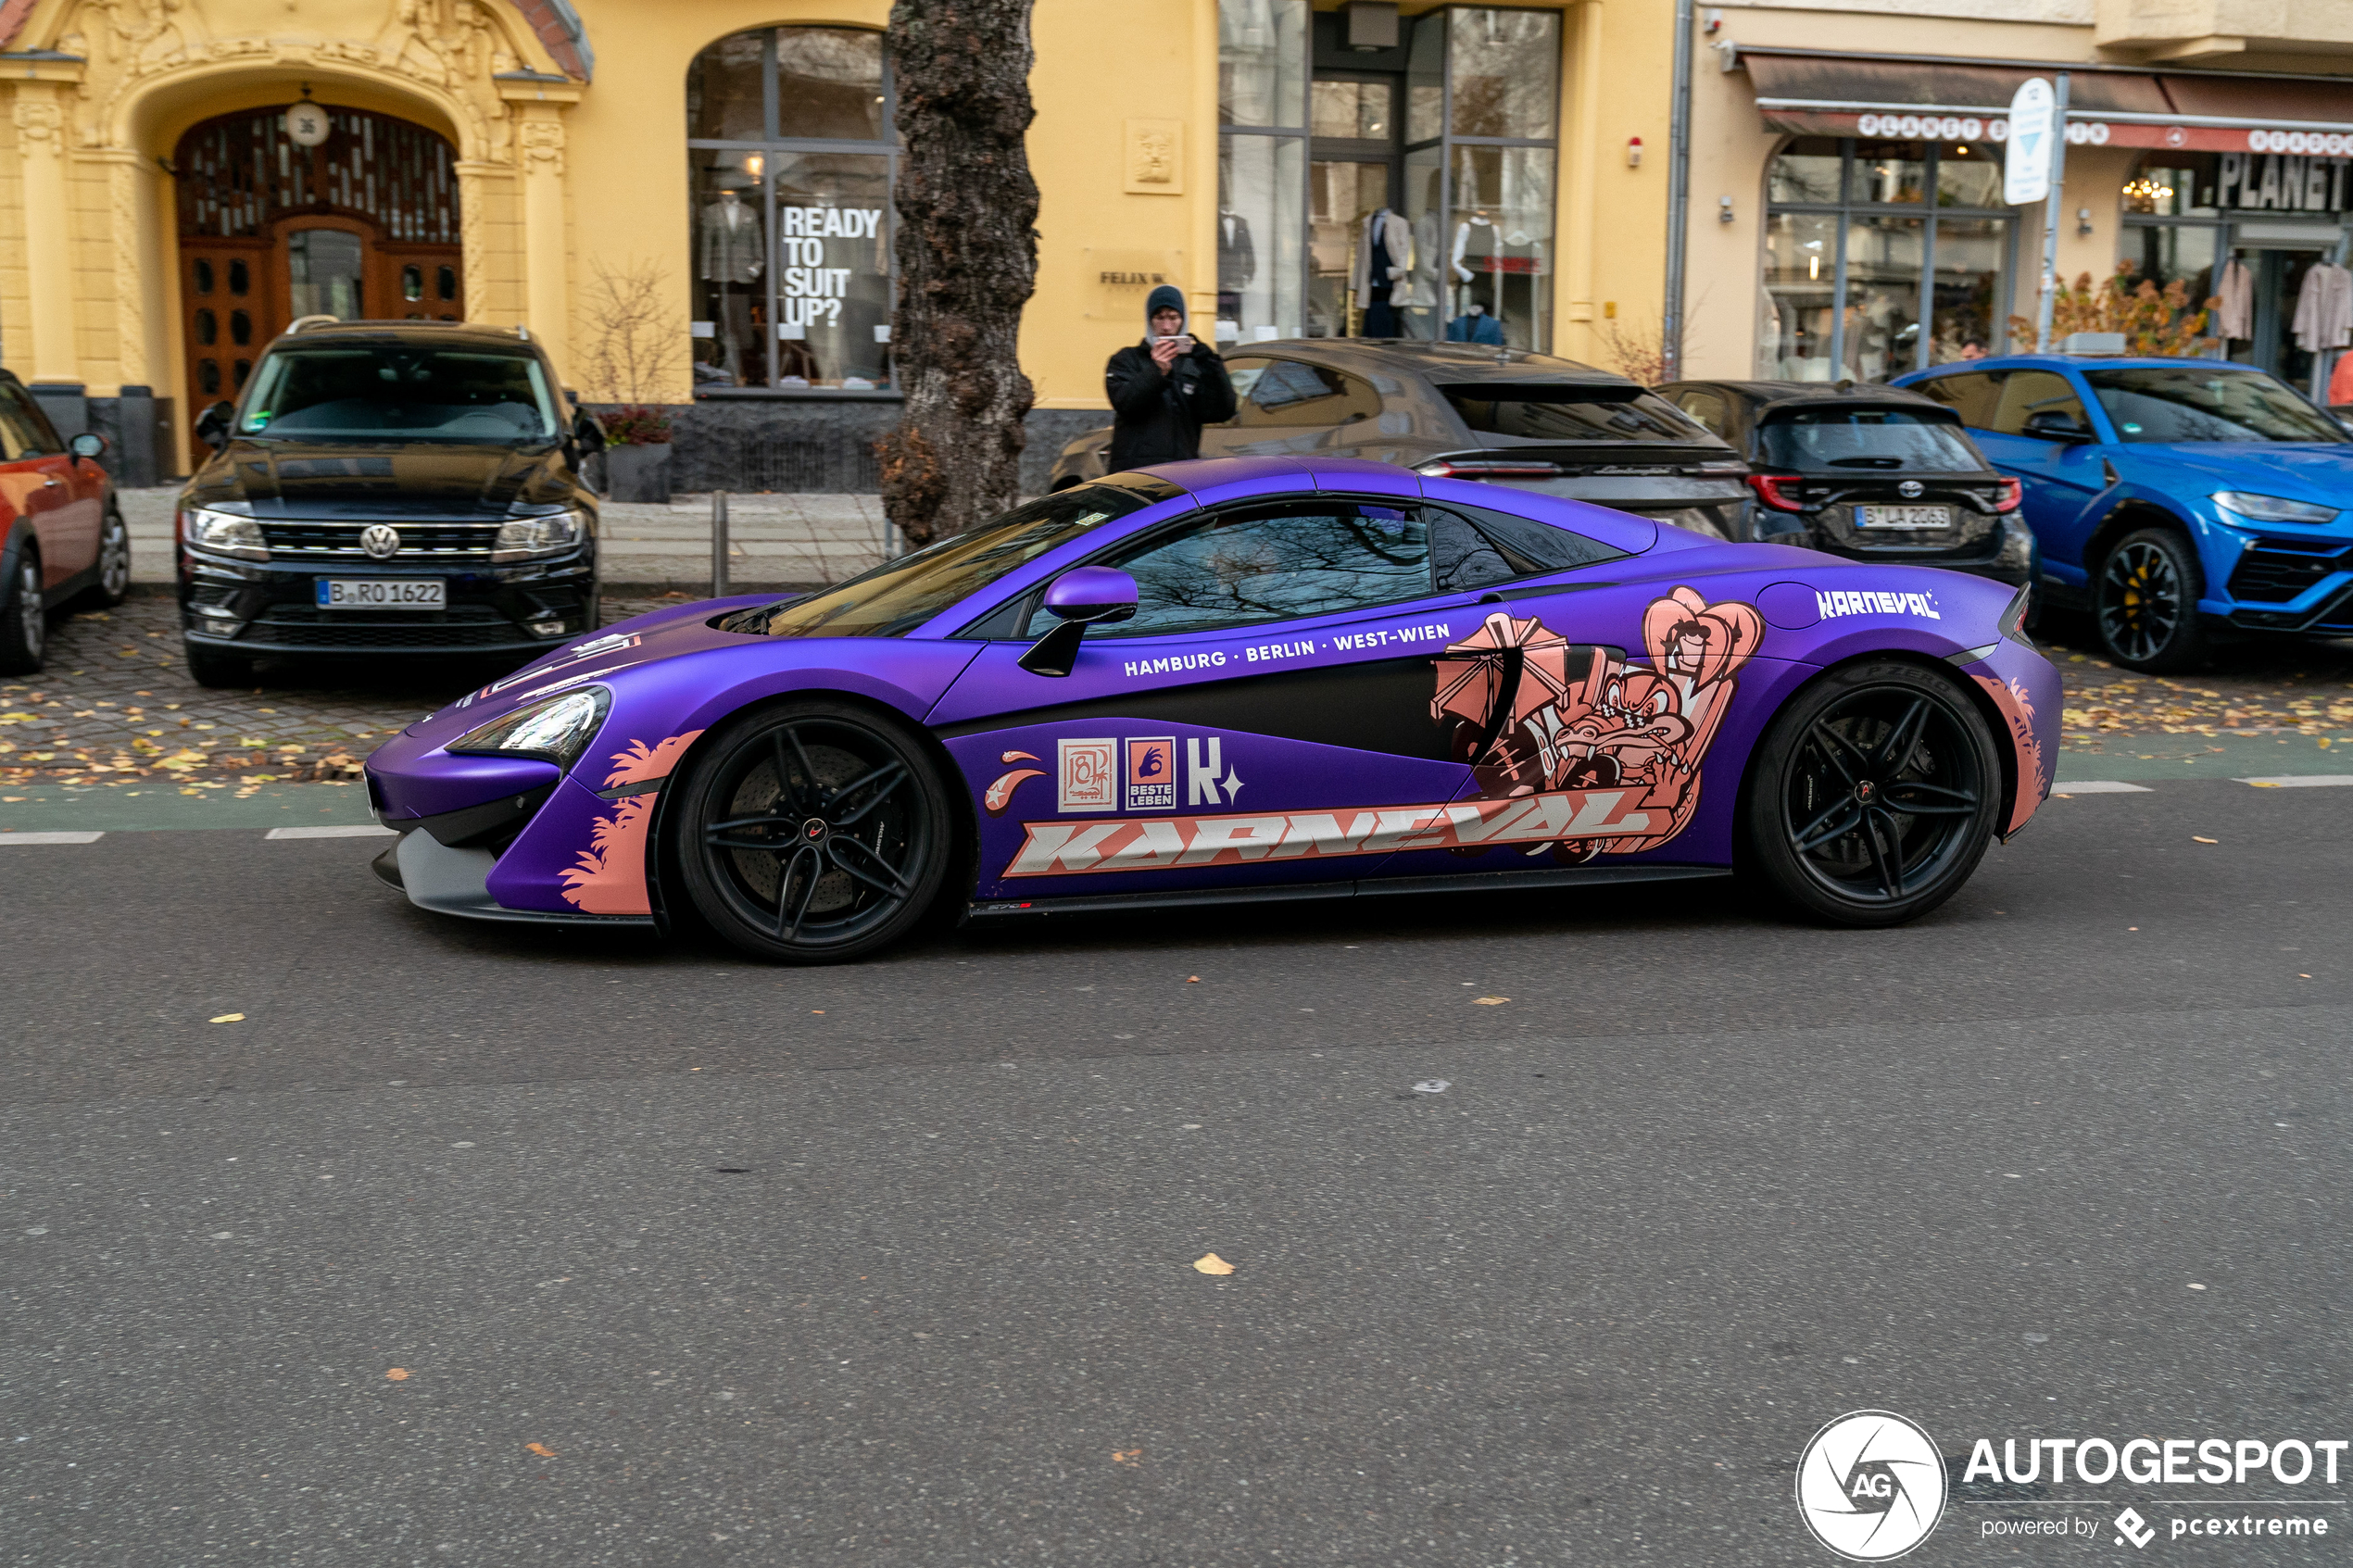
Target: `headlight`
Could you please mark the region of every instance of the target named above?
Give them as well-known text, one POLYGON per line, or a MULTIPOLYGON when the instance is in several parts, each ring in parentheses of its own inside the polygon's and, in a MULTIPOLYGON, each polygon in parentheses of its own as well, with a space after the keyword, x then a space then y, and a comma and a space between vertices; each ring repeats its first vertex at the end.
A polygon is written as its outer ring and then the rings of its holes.
POLYGON ((578 545, 587 531, 583 515, 570 510, 543 515, 510 519, 500 526, 492 543, 491 558, 494 563, 511 561, 565 551, 578 545))
POLYGON ((206 508, 189 508, 182 513, 182 536, 190 546, 242 558, 267 559, 270 555, 258 524, 252 519, 206 508))
POLYGON ((569 691, 529 705, 469 732, 445 747, 450 753, 538 757, 568 771, 591 741, 610 708, 610 695, 604 687, 589 686, 569 691))
POLYGON ((2210 499, 2227 510, 2252 521, 2275 522, 2326 523, 2339 516, 2339 508, 2269 495, 2233 491, 2212 493, 2210 499))

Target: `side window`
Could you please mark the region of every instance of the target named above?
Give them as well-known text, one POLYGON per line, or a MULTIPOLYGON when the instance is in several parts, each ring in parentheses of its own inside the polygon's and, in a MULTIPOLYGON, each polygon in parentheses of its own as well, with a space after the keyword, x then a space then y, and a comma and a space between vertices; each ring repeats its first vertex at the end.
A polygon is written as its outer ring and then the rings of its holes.
POLYGON ((1458 512, 1432 508, 1425 509, 1429 523, 1436 583, 1440 592, 1462 591, 1526 577, 1568 570, 1620 558, 1626 553, 1591 538, 1530 519, 1482 508, 1464 508, 1458 512))
MULTIPOLYGON (((1230 509, 1193 521, 1173 535, 1164 534, 1103 561, 1133 575, 1139 587, 1138 614, 1128 621, 1090 629, 1089 635, 1118 637, 1198 631, 1335 613, 1423 596, 1430 592, 1430 551, 1420 508, 1334 501, 1290 501, 1230 509)), ((1029 635, 1042 634, 1051 619, 1041 610, 1031 618, 1029 635)))
POLYGON ((1225 360, 1226 368, 1239 405, 1246 406, 1258 380, 1275 362, 1260 358, 1229 358, 1225 360))
POLYGON ((2070 382, 2058 373, 2042 370, 2017 370, 2009 373, 2001 383, 1999 399, 1988 423, 1982 427, 1999 434, 2027 435, 2026 422, 2035 415, 2056 412, 2070 416, 2078 425, 2090 428, 2082 401, 2070 382))
POLYGON ((1720 395, 1701 391, 1687 391, 1680 394, 1673 399, 1691 418, 1713 433, 1720 437, 1726 434, 1728 406, 1720 395))
POLYGON ((1381 397, 1369 383, 1336 370, 1290 360, 1270 360, 1252 379, 1246 392, 1237 377, 1236 388, 1239 405, 1235 423, 1245 426, 1331 426, 1380 414, 1381 397))
POLYGON ((2005 374, 1994 372, 1967 372, 1935 377, 1914 384, 1910 389, 1955 409, 1964 425, 1980 429, 1994 429, 2005 374))
POLYGON ((0 383, 0 439, 5 439, 6 458, 13 459, 58 454, 65 450, 44 412, 27 390, 15 383, 0 383))

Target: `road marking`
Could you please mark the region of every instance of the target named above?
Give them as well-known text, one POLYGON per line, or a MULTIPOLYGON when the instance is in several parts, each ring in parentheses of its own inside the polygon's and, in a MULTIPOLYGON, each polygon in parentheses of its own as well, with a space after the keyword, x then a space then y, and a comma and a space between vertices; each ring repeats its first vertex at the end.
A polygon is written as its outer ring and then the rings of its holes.
POLYGON ((2071 781, 2053 785, 2052 793, 2056 796, 2081 794, 2145 793, 2150 792, 2145 785, 2118 781, 2071 781))
POLYGON ((394 830, 372 824, 359 825, 330 825, 272 828, 264 835, 267 840, 318 839, 381 836, 396 836, 394 830))
POLYGON ((2280 776, 2246 778, 2237 781, 2253 786, 2288 788, 2353 786, 2353 775, 2285 775, 2280 776))
POLYGON ((86 844, 94 842, 104 836, 103 831, 37 831, 33 832, 0 832, 0 844, 36 845, 86 844))

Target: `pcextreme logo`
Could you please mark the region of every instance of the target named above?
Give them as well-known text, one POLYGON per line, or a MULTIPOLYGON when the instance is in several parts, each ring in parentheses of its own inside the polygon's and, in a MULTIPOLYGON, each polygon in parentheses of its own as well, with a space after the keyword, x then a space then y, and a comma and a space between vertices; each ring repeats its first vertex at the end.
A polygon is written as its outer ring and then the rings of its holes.
POLYGON ((1932 1439, 1914 1422, 1887 1411, 1865 1410, 1837 1417, 1817 1432, 1802 1452, 1796 1480, 1796 1497, 1803 1519, 1817 1538, 1832 1551, 1852 1561, 1872 1562, 1893 1560, 1911 1550, 1931 1534, 1944 1510, 1947 1493, 1945 1466, 1932 1439))

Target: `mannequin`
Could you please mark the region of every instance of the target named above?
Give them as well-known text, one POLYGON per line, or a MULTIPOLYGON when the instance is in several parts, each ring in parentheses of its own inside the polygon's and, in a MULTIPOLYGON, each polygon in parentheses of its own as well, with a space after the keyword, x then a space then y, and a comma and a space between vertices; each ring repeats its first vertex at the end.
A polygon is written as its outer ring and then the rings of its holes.
POLYGON ((725 188, 701 212, 698 225, 699 275, 710 286, 712 318, 720 350, 720 362, 737 384, 743 384, 757 368, 750 363, 757 345, 750 313, 764 265, 765 241, 759 214, 735 188, 725 188))
POLYGON ((1255 277, 1254 249, 1249 221, 1228 206, 1221 206, 1217 220, 1218 317, 1231 320, 1239 320, 1241 295, 1255 277))
POLYGON ((1395 286, 1413 270, 1414 243, 1411 230, 1403 218, 1384 206, 1368 216, 1357 247, 1351 282, 1363 313, 1360 334, 1370 339, 1402 336, 1402 325, 1391 302, 1395 286))

